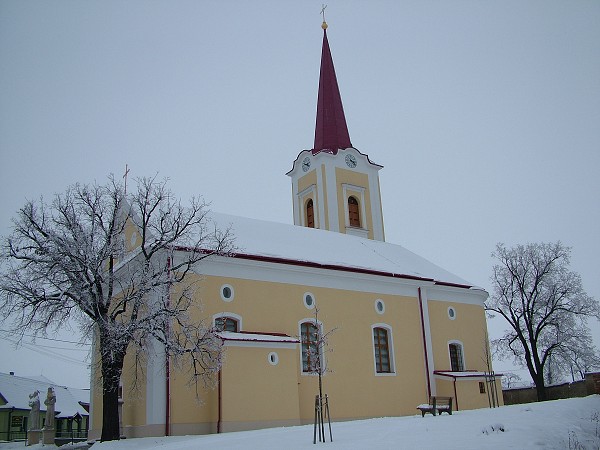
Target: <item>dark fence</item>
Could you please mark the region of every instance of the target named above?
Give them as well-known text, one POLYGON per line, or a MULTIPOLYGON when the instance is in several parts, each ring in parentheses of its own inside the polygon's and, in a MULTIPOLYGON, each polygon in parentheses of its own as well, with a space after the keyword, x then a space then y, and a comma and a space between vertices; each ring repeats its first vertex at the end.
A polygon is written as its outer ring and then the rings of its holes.
MULTIPOLYGON (((546 387, 548 400, 552 400, 568 398, 583 397, 595 394, 600 394, 600 372, 590 373, 585 375, 585 379, 579 381, 546 387)), ((503 390, 504 405, 528 403, 537 402, 537 394, 535 386, 525 388, 516 388, 503 390)))
POLYGON ((8 432, 4 431, 5 432, 0 432, 0 441, 25 441, 27 436, 27 435, 26 431, 12 431, 8 432))
POLYGON ((87 441, 88 434, 86 430, 81 431, 77 431, 62 431, 56 433, 55 442, 56 445, 59 446, 69 443, 82 442, 87 441))
MULTIPOLYGON (((88 436, 87 430, 83 430, 79 431, 75 430, 69 431, 57 431, 55 437, 55 443, 58 445, 62 445, 66 443, 73 442, 79 442, 86 441, 88 436)), ((0 432, 0 441, 25 441, 27 438, 27 431, 12 431, 10 432, 0 432)))

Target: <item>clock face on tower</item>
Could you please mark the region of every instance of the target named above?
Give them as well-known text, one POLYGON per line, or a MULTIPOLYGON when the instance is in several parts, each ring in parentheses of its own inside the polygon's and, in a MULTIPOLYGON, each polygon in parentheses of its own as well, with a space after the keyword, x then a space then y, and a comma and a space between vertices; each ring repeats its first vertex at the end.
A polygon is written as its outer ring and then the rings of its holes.
POLYGON ((305 173, 306 172, 310 169, 311 162, 309 157, 305 157, 302 163, 302 169, 305 173))
POLYGON ((345 157, 345 161, 348 167, 353 168, 355 168, 357 164, 357 160, 356 159, 353 155, 349 154, 348 153, 345 157))

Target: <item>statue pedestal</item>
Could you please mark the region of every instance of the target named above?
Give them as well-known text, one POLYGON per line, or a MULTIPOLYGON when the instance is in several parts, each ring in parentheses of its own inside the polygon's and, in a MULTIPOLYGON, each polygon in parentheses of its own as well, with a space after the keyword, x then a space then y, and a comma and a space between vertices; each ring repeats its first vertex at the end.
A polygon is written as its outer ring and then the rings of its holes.
POLYGON ((27 440, 26 445, 29 446, 37 444, 39 444, 40 440, 40 430, 28 430, 27 436, 27 440))
POLYGON ((53 444, 55 443, 55 436, 56 432, 55 428, 47 428, 49 429, 44 428, 42 431, 43 435, 43 439, 42 442, 44 445, 53 444))

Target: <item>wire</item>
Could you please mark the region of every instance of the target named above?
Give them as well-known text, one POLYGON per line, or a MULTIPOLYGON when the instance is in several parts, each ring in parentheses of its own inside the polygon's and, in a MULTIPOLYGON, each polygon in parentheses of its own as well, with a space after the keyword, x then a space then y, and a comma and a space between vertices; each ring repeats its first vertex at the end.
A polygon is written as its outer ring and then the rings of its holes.
POLYGON ((35 344, 31 342, 27 342, 24 344, 31 345, 35 345, 36 347, 40 347, 52 349, 68 351, 70 351, 89 352, 89 349, 70 348, 51 346, 39 344, 35 344))
POLYGON ((36 345, 33 345, 25 343, 18 343, 18 341, 12 340, 9 338, 6 339, 13 344, 18 345, 22 347, 27 350, 32 351, 45 356, 49 356, 55 359, 60 360, 64 362, 85 366, 90 365, 79 359, 72 358, 50 350, 45 350, 40 348, 36 345))
MULTIPOLYGON (((44 337, 27 334, 23 334, 21 335, 19 332, 19 335, 37 339, 41 339, 60 342, 73 344, 80 345, 91 345, 91 343, 84 343, 78 342, 59 339, 51 338, 44 337)), ((10 335, 14 334, 13 332, 6 330, 4 330, 0 329, 0 333, 4 333, 8 335, 10 335)))

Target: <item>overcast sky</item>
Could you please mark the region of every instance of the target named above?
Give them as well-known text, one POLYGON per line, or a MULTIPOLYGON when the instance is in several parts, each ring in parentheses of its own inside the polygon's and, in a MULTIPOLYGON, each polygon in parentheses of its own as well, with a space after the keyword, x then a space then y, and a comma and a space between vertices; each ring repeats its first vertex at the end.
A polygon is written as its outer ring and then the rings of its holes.
MULTIPOLYGON (((586 291, 599 300, 600 202, 600 1, 347 1, 334 0, 326 8, 329 38, 352 144, 384 168, 380 173, 386 240, 401 245, 477 285, 489 289, 495 243, 562 242, 572 248, 572 269, 581 274, 586 291)), ((285 174, 300 151, 312 147, 321 49, 321 1, 53 1, 1 0, 0 5, 0 236, 9 233, 12 218, 26 200, 61 192, 73 182, 104 182, 109 172, 121 177, 127 163, 132 177, 156 174, 169 178, 173 191, 184 199, 201 193, 216 211, 288 223, 292 222, 291 182, 285 174)), ((87 383, 85 365, 58 359, 49 363, 38 353, 13 351, 6 343, 1 344, 0 371, 29 375, 43 374, 59 382, 81 387, 87 383)), ((492 337, 504 327, 493 320, 492 337)), ((509 364, 500 361, 494 368, 505 371, 509 364)))

